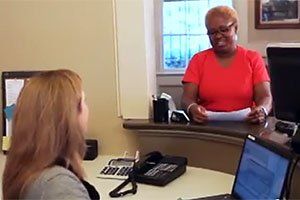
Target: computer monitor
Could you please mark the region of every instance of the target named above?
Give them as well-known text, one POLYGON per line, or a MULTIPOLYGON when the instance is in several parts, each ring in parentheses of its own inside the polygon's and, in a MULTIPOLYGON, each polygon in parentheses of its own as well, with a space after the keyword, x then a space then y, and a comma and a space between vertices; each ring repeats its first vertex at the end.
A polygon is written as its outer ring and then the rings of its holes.
POLYGON ((274 114, 277 119, 296 123, 300 123, 300 43, 276 43, 272 44, 269 44, 266 49, 271 81, 271 89, 273 97, 273 108, 274 114))

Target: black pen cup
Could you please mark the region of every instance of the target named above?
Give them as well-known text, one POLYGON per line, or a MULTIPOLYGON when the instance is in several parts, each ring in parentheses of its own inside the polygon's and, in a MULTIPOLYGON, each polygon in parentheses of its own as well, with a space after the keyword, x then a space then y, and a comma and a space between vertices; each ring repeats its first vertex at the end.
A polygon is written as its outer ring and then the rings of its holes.
POLYGON ((166 99, 162 98, 158 98, 158 99, 153 100, 153 106, 154 122, 168 122, 169 120, 169 113, 168 115, 169 109, 169 101, 166 99))

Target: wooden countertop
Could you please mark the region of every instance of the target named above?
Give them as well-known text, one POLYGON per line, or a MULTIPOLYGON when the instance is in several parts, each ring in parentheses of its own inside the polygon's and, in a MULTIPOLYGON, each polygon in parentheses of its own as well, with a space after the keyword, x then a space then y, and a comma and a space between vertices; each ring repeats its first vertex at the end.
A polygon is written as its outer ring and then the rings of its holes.
POLYGON ((125 129, 134 130, 140 132, 150 132, 153 134, 171 134, 178 136, 192 136, 197 137, 205 135, 207 136, 221 138, 230 138, 234 140, 242 141, 248 134, 252 134, 256 136, 263 137, 281 144, 285 144, 291 139, 285 134, 279 133, 274 130, 275 124, 277 120, 273 117, 269 117, 265 123, 261 124, 253 124, 245 122, 220 121, 210 122, 204 124, 192 123, 177 123, 173 122, 165 123, 157 123, 152 120, 148 119, 128 119, 123 122, 123 126, 125 129))

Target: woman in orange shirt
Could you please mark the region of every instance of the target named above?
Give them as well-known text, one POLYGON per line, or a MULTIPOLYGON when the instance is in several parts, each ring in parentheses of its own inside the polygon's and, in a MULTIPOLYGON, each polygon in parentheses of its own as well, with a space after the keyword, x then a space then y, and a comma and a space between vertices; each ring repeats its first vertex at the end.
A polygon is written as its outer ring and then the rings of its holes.
POLYGON ((257 52, 243 48, 236 43, 238 24, 238 18, 235 10, 226 6, 218 6, 208 11, 205 20, 208 34, 212 48, 198 53, 193 56, 186 71, 182 81, 184 90, 182 98, 182 106, 192 118, 196 122, 203 122, 209 119, 206 110, 229 112, 251 107, 251 111, 247 117, 247 121, 255 123, 264 122, 271 109, 272 103, 272 97, 270 89, 270 79, 261 55, 257 52))

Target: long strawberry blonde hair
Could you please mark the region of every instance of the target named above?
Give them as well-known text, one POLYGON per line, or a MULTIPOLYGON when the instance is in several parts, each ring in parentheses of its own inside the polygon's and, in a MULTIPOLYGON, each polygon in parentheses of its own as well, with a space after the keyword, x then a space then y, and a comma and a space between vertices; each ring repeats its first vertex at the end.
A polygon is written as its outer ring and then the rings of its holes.
POLYGON ((4 199, 18 199, 23 197, 26 193, 26 189, 40 174, 44 170, 57 164, 57 162, 63 160, 66 168, 71 167, 76 176, 82 180, 84 173, 81 163, 85 152, 85 142, 82 128, 80 125, 78 115, 81 110, 82 86, 80 77, 72 71, 68 70, 54 70, 45 72, 37 76, 30 79, 25 85, 18 98, 12 122, 12 132, 11 145, 9 149, 3 176, 3 195, 4 199))

